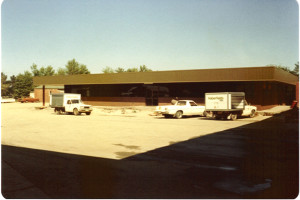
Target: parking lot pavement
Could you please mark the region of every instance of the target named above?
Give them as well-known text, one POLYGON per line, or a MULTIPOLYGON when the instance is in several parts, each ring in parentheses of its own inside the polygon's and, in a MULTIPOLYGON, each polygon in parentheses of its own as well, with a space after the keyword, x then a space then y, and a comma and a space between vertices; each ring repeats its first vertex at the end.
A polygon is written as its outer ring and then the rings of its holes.
POLYGON ((67 115, 56 115, 52 108, 41 109, 34 109, 40 104, 32 103, 27 104, 16 103, 2 105, 2 144, 23 147, 67 153, 115 159, 120 159, 169 145, 174 143, 240 126, 262 120, 268 118, 263 116, 259 116, 255 118, 247 118, 236 121, 225 120, 221 121, 212 120, 202 117, 191 117, 178 120, 174 119, 166 119, 160 116, 148 116, 154 112, 150 110, 126 109, 125 111, 121 109, 99 108, 95 108, 90 116, 83 114, 81 116, 67 115))
MULTIPOLYGON (((2 107, 2 162, 8 165, 31 185, 50 198, 295 198, 298 192, 298 122, 286 122, 282 116, 267 117, 261 116, 251 119, 247 118, 236 121, 216 121, 199 117, 187 118, 180 120, 149 116, 150 113, 129 110, 124 114, 118 111, 100 109, 89 116, 55 115, 51 109, 35 110, 31 105, 22 106, 16 103, 15 107, 2 107), (13 118, 13 112, 20 111, 18 117, 24 120, 13 118)), ((2 192, 3 196, 13 195, 7 191, 12 191, 15 198, 23 198, 24 194, 14 184, 10 184, 14 179, 6 172, 8 168, 2 168, 2 192)), ((26 197, 36 198, 38 191, 26 192, 26 197)))
POLYGON ((283 112, 285 112, 291 109, 291 106, 277 106, 269 109, 258 111, 257 113, 261 115, 266 115, 271 116, 282 113, 283 112))
POLYGON ((2 172, 2 194, 3 194, 5 198, 15 199, 20 198, 41 198, 39 199, 46 198, 51 198, 27 179, 21 175, 18 171, 15 170, 4 161, 2 160, 1 164, 2 172))

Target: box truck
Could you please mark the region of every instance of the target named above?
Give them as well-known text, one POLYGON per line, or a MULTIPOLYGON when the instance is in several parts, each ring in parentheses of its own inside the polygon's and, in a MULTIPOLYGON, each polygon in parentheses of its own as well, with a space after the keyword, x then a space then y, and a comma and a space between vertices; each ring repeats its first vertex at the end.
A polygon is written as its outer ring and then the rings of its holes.
POLYGON ((211 114, 214 118, 218 119, 223 118, 229 118, 233 120, 235 120, 239 117, 241 116, 245 116, 254 117, 256 113, 257 109, 255 106, 248 105, 245 99, 245 93, 243 92, 223 92, 219 93, 205 93, 205 108, 206 112, 211 114))
POLYGON ((51 94, 50 97, 50 107, 53 108, 54 108, 54 110, 57 114, 66 113, 72 113, 75 115, 79 115, 82 113, 86 113, 86 115, 90 115, 92 111, 92 107, 93 106, 84 104, 81 99, 81 94, 62 93, 59 93, 55 94, 51 94))

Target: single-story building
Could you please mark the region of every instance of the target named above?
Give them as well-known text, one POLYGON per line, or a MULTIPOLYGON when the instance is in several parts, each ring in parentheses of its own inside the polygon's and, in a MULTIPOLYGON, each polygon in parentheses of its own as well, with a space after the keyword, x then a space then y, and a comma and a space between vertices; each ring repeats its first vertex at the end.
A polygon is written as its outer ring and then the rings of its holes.
POLYGON ((245 68, 231 68, 209 69, 186 70, 166 71, 136 72, 130 72, 106 74, 95 74, 56 76, 34 77, 34 84, 39 85, 64 85, 64 89, 66 93, 80 93, 84 102, 92 105, 107 106, 111 106, 115 105, 122 106, 128 106, 147 105, 151 106, 158 105, 169 104, 173 98, 193 100, 199 104, 204 104, 204 95, 208 92, 245 92, 247 101, 253 105, 257 105, 259 109, 271 107, 277 105, 290 105, 296 98, 296 85, 299 80, 297 76, 275 67, 247 67, 245 68))
MULTIPOLYGON (((62 85, 63 86, 57 85, 45 85, 45 102, 49 102, 50 100, 50 94, 55 93, 64 93, 64 86, 62 85)), ((43 85, 40 85, 34 88, 34 93, 33 97, 36 98, 38 98, 41 102, 43 98, 43 85)))

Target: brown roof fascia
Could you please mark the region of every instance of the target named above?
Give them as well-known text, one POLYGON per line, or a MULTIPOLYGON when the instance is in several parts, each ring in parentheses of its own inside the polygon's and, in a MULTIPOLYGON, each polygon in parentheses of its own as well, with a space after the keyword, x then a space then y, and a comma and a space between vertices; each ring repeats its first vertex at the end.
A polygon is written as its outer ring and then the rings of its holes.
POLYGON ((296 76, 290 73, 279 68, 276 68, 275 66, 274 73, 274 79, 280 82, 288 83, 291 84, 296 85, 297 82, 299 82, 299 77, 296 76))
POLYGON ((107 74, 95 74, 79 75, 57 76, 35 77, 33 78, 34 84, 39 85, 45 84, 50 85, 71 85, 94 84, 115 84, 152 83, 156 83, 201 82, 205 82, 246 81, 277 81, 292 84, 296 76, 292 75, 293 74, 287 75, 279 71, 274 67, 248 67, 246 68, 230 68, 208 69, 186 70, 162 71, 140 72, 130 72, 107 74))

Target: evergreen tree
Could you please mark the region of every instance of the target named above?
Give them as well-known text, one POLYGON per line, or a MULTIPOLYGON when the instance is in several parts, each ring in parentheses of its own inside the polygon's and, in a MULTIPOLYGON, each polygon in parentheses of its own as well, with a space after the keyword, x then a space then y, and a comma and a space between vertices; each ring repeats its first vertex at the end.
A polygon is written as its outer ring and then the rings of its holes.
POLYGON ((90 74, 90 72, 87 68, 86 65, 80 64, 74 59, 71 60, 67 62, 69 63, 67 63, 65 71, 66 75, 85 74, 90 74))
POLYGON ((33 78, 32 74, 28 71, 26 71, 22 74, 18 74, 16 77, 14 85, 14 97, 17 98, 25 97, 29 96, 31 91, 33 91, 33 78))

